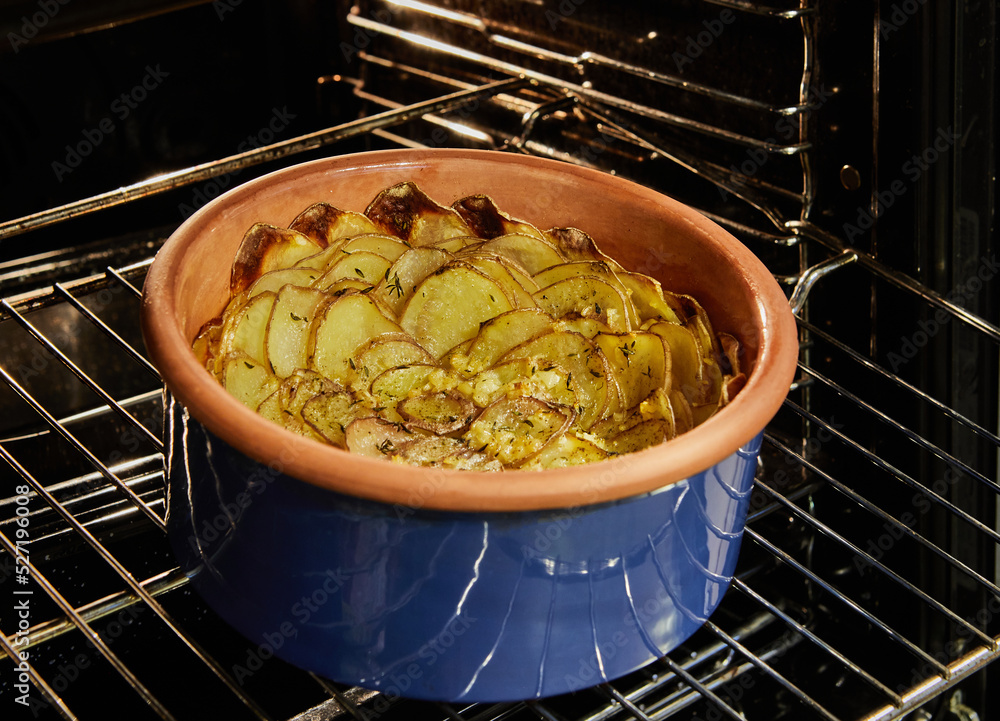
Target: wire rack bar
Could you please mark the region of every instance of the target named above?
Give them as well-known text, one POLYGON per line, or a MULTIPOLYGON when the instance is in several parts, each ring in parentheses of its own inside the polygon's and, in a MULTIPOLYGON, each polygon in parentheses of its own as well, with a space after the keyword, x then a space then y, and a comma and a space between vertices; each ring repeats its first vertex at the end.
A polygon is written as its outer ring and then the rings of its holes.
POLYGON ((801 563, 752 528, 747 528, 745 533, 767 551, 824 590, 873 626, 877 628, 913 655, 928 664, 943 675, 947 675, 948 671, 947 667, 913 642, 887 624, 801 563))
POLYGON ((144 700, 149 707, 163 719, 170 720, 174 718, 162 704, 140 681, 127 666, 110 648, 104 640, 74 608, 47 578, 21 552, 1 530, 0 533, 0 546, 13 556, 21 558, 27 570, 29 579, 42 588, 72 622, 77 629, 82 632, 100 653, 144 700))
POLYGON ((192 638, 184 632, 158 601, 154 597, 96 537, 67 510, 22 466, 0 445, 0 455, 32 488, 49 506, 60 515, 63 519, 118 575, 138 598, 142 600, 177 637, 206 667, 260 719, 268 719, 268 715, 250 697, 245 694, 231 675, 192 638))
POLYGON ((366 133, 374 129, 404 122, 431 112, 440 112, 455 108, 482 97, 522 87, 529 82, 522 77, 514 77, 465 91, 461 91, 427 101, 372 115, 333 127, 264 146, 214 161, 168 173, 105 193, 20 218, 0 223, 0 239, 5 239, 28 231, 57 223, 82 215, 109 208, 244 169, 256 165, 307 152, 366 133))

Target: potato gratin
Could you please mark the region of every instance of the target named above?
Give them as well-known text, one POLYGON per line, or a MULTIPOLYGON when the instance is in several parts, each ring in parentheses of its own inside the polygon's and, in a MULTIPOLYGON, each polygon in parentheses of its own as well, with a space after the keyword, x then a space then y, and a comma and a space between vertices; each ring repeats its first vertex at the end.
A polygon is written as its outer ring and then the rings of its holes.
POLYGON ((735 337, 715 333, 705 311, 693 297, 665 292, 654 278, 626 270, 603 253, 586 233, 570 227, 543 231, 503 213, 489 198, 478 194, 441 207, 412 183, 403 183, 382 191, 362 214, 319 203, 304 210, 287 229, 259 222, 246 232, 231 271, 231 299, 221 316, 204 326, 193 347, 209 371, 240 401, 288 430, 358 453, 407 463, 477 470, 540 469, 591 462, 665 442, 703 421, 731 400, 744 384, 735 337))

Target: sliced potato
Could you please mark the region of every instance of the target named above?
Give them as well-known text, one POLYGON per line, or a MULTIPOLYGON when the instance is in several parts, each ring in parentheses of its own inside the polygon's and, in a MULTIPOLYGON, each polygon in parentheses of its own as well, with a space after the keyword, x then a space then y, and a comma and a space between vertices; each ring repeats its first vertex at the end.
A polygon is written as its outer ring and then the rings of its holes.
POLYGON ((270 271, 259 277, 247 291, 247 297, 252 298, 262 293, 269 292, 276 293, 283 285, 295 285, 301 287, 310 287, 321 274, 317 270, 307 267, 292 267, 279 269, 270 271))
POLYGON ((528 461, 537 454, 549 443, 569 429, 575 415, 573 409, 558 406, 530 397, 501 398, 486 409, 471 425, 466 438, 471 447, 492 457, 509 467, 517 467, 528 461))
POLYGON ((369 252, 383 257, 390 262, 394 262, 405 252, 411 248, 396 237, 375 233, 355 236, 344 241, 340 246, 340 250, 344 253, 350 254, 360 251, 369 252))
POLYGON ((530 396, 549 402, 567 406, 581 410, 580 395, 578 391, 579 384, 574 384, 568 372, 558 365, 539 359, 518 358, 499 363, 477 374, 471 381, 472 388, 471 395, 473 402, 480 407, 486 407, 501 397, 530 396))
POLYGON ((617 288, 600 278, 589 275, 567 277, 535 292, 534 297, 538 307, 557 318, 577 315, 596 318, 616 332, 628 332, 631 328, 628 312, 626 308, 627 300, 617 288))
POLYGON ((319 290, 290 285, 285 285, 278 291, 267 326, 265 346, 268 361, 273 372, 280 378, 285 378, 298 369, 307 367, 309 338, 311 328, 315 317, 320 308, 329 298, 319 290))
POLYGON ((313 286, 321 290, 328 289, 338 282, 347 279, 363 282, 370 285, 375 285, 385 276, 391 264, 389 260, 377 254, 367 251, 359 251, 343 255, 330 266, 322 276, 314 281, 313 286))
POLYGON ((277 296, 276 292, 266 291, 254 297, 243 306, 236 318, 231 335, 227 340, 226 346, 223 350, 227 353, 234 352, 243 353, 256 362, 262 365, 267 362, 267 352, 266 348, 267 328, 277 296))
POLYGON ((256 223, 244 235, 231 269, 230 288, 234 296, 246 290, 259 278, 267 272, 292 266, 299 260, 313 255, 324 247, 316 240, 294 230, 282 228, 264 223, 256 223))
POLYGON ((420 283, 454 258, 452 253, 433 247, 411 248, 398 258, 383 276, 376 287, 375 294, 398 318, 420 283))
POLYGON ((622 410, 629 409, 638 404, 657 388, 669 391, 670 375, 670 357, 660 336, 653 333, 636 332, 621 334, 599 334, 594 338, 594 342, 608 360, 620 391, 619 402, 622 410))
POLYGON ((290 229, 297 231, 313 239, 323 247, 333 244, 342 239, 364 234, 379 232, 379 228, 363 214, 339 209, 328 203, 322 202, 311 206, 298 215, 290 225, 290 229))
POLYGON ((434 359, 406 333, 387 333, 373 339, 357 351, 355 362, 356 378, 351 381, 353 387, 367 389, 375 378, 385 371, 391 368, 416 364, 432 364, 434 359))
POLYGON ((445 435, 454 433, 468 426, 474 418, 475 410, 473 403, 463 395, 452 391, 440 391, 404 398, 397 403, 396 409, 408 427, 422 429, 436 435, 445 435))
POLYGON ((377 417, 366 417, 353 420, 345 427, 345 442, 349 451, 366 456, 387 458, 391 459, 397 456, 400 448, 413 439, 414 433, 400 424, 387 421, 377 417))
POLYGON ((648 330, 662 338, 668 347, 671 360, 671 374, 674 388, 680 390, 689 400, 701 398, 704 393, 702 380, 704 373, 700 347, 694 335, 686 326, 662 320, 650 326, 648 330))
POLYGON ((370 386, 370 393, 375 402, 382 407, 395 407, 400 401, 413 396, 439 390, 447 390, 450 386, 445 380, 447 374, 436 365, 431 363, 406 365, 387 369, 373 379, 370 386))
POLYGON ((529 308, 535 306, 535 302, 531 294, 515 277, 506 263, 501 257, 491 254, 472 253, 467 255, 459 254, 460 258, 495 281, 515 308, 529 308))
POLYGON ((503 235, 514 233, 533 236, 544 240, 543 234, 531 224, 512 218, 498 208, 492 199, 485 195, 479 194, 466 197, 456 201, 451 206, 462 218, 475 235, 481 238, 490 239, 503 235))
POLYGON ((487 241, 477 247, 477 252, 497 254, 504 257, 519 265, 527 274, 532 276, 545 269, 566 261, 565 257, 552 245, 535 237, 518 233, 510 233, 487 241))
POLYGON ((672 296, 665 296, 659 282, 653 278, 639 273, 619 271, 616 275, 620 283, 630 291, 630 298, 641 323, 651 320, 664 320, 676 323, 681 323, 680 314, 682 309, 672 296))
POLYGON ((591 440, 577 435, 571 431, 561 435, 545 446, 538 454, 521 466, 522 469, 542 470, 540 469, 565 467, 600 461, 608 458, 610 454, 591 440))
POLYGON ((365 215, 385 232, 407 242, 413 246, 423 246, 443 239, 473 235, 461 217, 452 209, 439 205, 411 182, 405 182, 383 190, 366 209, 365 215))
POLYGON ((591 236, 579 229, 571 227, 565 228, 555 228, 545 231, 543 235, 547 241, 557 248, 568 261, 602 261, 607 263, 613 270, 617 271, 622 269, 620 265, 600 250, 591 236))
POLYGON ((267 365, 258 363, 246 356, 238 354, 234 354, 225 359, 221 376, 223 385, 226 389, 245 405, 253 409, 257 408, 263 400, 277 389, 280 381, 270 370, 267 365))
POLYGON ((341 391, 319 393, 306 400, 301 409, 301 417, 310 428, 329 443, 342 447, 346 446, 346 428, 353 420, 374 416, 371 406, 352 394, 341 391))
POLYGON ((466 372, 473 374, 491 366, 511 349, 524 342, 553 329, 553 320, 550 315, 536 308, 518 308, 496 316, 484 323, 470 346, 466 360, 466 372))
POLYGON ((355 369, 351 368, 354 354, 361 346, 380 335, 401 332, 399 325, 389 319, 367 295, 357 293, 345 295, 328 304, 314 325, 309 352, 308 367, 316 370, 328 378, 347 385, 355 369))
POLYGON ((413 294, 400 317, 400 325, 435 358, 439 358, 456 345, 476 336, 481 323, 512 309, 512 305, 496 282, 471 266, 454 260, 423 280, 413 294))

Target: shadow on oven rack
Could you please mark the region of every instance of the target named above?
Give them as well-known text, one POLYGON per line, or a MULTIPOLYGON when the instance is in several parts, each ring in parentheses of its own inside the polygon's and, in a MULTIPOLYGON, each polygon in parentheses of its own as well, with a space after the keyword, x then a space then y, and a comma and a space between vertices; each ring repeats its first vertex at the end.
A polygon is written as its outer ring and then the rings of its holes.
MULTIPOLYGON (((950 294, 940 293, 811 218, 809 111, 817 101, 805 82, 790 107, 661 74, 595 54, 566 57, 532 48, 491 28, 472 26, 478 45, 434 46, 436 52, 453 55, 465 70, 447 78, 420 68, 409 52, 359 48, 364 74, 321 78, 322 94, 349 95, 366 108, 360 118, 0 224, 3 240, 159 197, 184 199, 218 178, 347 149, 455 145, 543 155, 612 171, 686 199, 748 244, 783 282, 798 317, 802 348, 798 379, 766 434, 738 574, 720 608, 686 644, 629 677, 608 681, 581 662, 578 691, 563 697, 492 705, 433 704, 342 686, 293 668, 273 656, 280 637, 249 643, 221 622, 188 587, 167 549, 164 524, 162 390, 157 372, 146 359, 138 326, 139 290, 153 253, 171 227, 136 236, 67 265, 54 256, 0 266, 0 586, 5 607, 0 609, 1 699, 5 719, 23 697, 25 717, 103 718, 418 719, 768 719, 887 720, 917 712, 916 718, 974 718, 956 690, 1000 655, 1000 595, 991 553, 997 542, 996 409, 968 403, 956 391, 945 397, 928 367, 960 350, 966 363, 996 363, 1000 330, 969 302, 994 278, 988 257, 950 294), (611 70, 693 97, 687 116, 623 100, 599 88, 611 70), (795 121, 789 141, 735 136, 727 114, 711 126, 698 102, 795 121), (423 99, 389 99, 376 90, 402 74, 425 93, 423 99), (874 301, 890 311, 896 334, 875 343, 877 318, 855 315, 874 301), (534 59, 519 65, 494 59, 480 43, 534 59), (565 81, 560 64, 582 73, 586 81, 565 81), (713 153, 719 141, 737 154, 713 153)), ((350 27, 388 44, 429 45, 418 29, 358 11, 349 16, 350 27)), ((470 24, 469 16, 441 11, 434 21, 470 24)))

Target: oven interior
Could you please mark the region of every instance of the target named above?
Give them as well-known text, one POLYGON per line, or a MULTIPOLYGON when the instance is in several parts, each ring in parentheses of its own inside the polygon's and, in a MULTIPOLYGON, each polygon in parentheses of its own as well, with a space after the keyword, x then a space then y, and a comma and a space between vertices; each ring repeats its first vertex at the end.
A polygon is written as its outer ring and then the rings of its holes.
POLYGON ((0 471, 0 704, 25 718, 506 719, 987 719, 997 710, 988 693, 1000 637, 998 570, 998 298, 995 228, 995 6, 879 1, 864 8, 833 0, 635 2, 624 8, 582 0, 360 0, 356 3, 122 2, 87 10, 54 1, 5 3, 0 90, 0 471), (598 168, 650 186, 699 209, 751 247, 786 289, 798 320, 802 350, 798 373, 787 400, 767 430, 737 576, 717 613, 683 646, 629 677, 606 682, 581 668, 581 690, 563 697, 501 704, 430 704, 335 684, 289 666, 228 628, 193 594, 169 553, 164 532, 162 387, 144 352, 137 316, 143 277, 157 248, 183 219, 226 189, 278 167, 322 156, 379 148, 447 146, 535 154, 598 168), (27 707, 17 703, 24 674, 31 680, 27 707), (27 628, 18 623, 28 598, 27 628))

